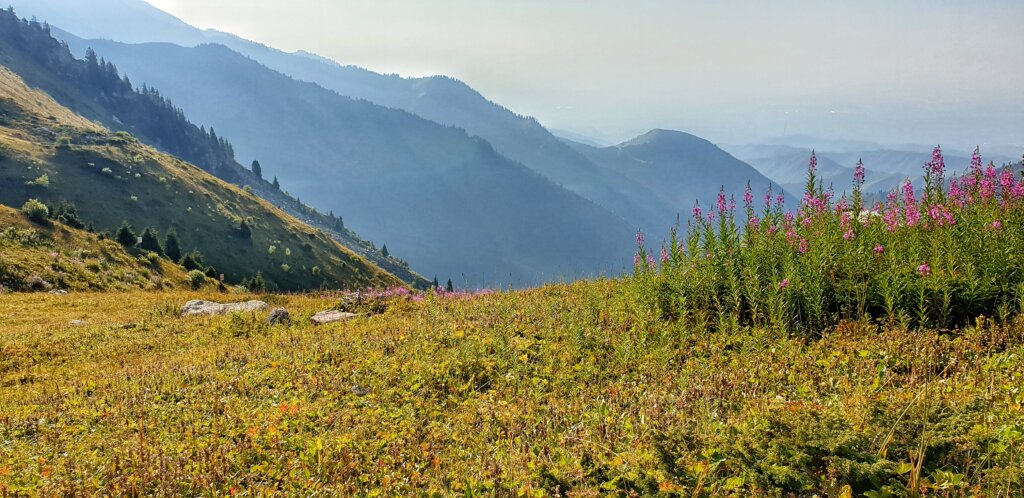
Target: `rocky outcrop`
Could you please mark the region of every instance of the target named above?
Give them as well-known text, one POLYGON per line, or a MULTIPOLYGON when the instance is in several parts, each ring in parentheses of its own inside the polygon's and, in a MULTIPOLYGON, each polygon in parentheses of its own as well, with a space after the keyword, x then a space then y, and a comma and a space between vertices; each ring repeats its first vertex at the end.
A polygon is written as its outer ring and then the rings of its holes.
POLYGON ((236 312, 242 313, 260 311, 267 309, 268 307, 267 303, 261 301, 255 300, 245 302, 229 303, 224 304, 200 300, 193 300, 187 302, 183 307, 181 312, 182 316, 204 315, 209 316, 221 315, 236 312))

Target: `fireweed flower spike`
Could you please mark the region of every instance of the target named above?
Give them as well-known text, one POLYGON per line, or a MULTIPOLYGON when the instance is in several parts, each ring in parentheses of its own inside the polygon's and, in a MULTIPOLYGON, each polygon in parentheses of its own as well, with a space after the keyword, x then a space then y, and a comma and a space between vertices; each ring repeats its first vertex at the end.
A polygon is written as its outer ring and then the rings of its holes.
POLYGON ((788 278, 784 279, 778 283, 778 288, 779 290, 783 290, 789 287, 790 282, 788 278))
POLYGON ((645 241, 644 236, 641 230, 638 230, 636 236, 636 243, 638 247, 643 246, 645 241))

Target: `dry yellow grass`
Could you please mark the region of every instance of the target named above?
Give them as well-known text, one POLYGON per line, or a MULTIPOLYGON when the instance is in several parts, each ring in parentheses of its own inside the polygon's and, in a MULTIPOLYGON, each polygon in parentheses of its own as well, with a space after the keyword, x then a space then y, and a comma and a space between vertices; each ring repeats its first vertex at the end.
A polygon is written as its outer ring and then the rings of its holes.
POLYGON ((649 316, 632 297, 627 282, 598 281, 467 299, 394 302, 385 314, 317 328, 309 324, 311 314, 338 304, 338 296, 272 295, 261 297, 292 312, 293 325, 270 328, 261 314, 182 319, 176 312, 190 298, 247 299, 255 296, 188 292, 76 293, 63 297, 21 294, 0 295, 0 490, 13 494, 296 495, 596 495, 739 496, 838 495, 846 489, 894 497, 906 493, 917 461, 923 462, 917 483, 933 496, 1006 496, 1024 484, 1019 464, 1024 453, 1022 326, 986 323, 950 334, 889 330, 849 323, 813 341, 754 329, 739 329, 726 333, 693 330, 649 316))

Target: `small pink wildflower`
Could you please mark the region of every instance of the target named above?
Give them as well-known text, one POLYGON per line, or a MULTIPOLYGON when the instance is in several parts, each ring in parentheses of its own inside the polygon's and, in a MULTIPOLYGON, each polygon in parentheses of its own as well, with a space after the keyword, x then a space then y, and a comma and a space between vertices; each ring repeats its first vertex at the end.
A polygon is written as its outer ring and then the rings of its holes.
POLYGON ((855 235, 853 229, 851 228, 844 233, 843 238, 848 241, 853 239, 855 235))
POLYGON ((801 254, 805 254, 808 252, 809 248, 809 242, 807 239, 801 238, 798 245, 798 250, 801 254))
POLYGON ((884 254, 885 250, 883 246, 881 245, 876 245, 873 250, 876 255, 880 255, 884 254))
POLYGON ((789 287, 790 283, 789 279, 788 278, 784 278, 783 280, 778 283, 778 288, 779 290, 783 290, 789 287))
POLYGON ((995 231, 1000 231, 1002 227, 1002 224, 1000 220, 995 220, 990 224, 990 228, 995 231))
POLYGON ((661 252, 660 259, 663 264, 667 262, 669 259, 669 255, 667 249, 663 246, 661 250, 661 252))
POLYGON ((922 277, 926 277, 930 275, 931 275, 932 271, 930 267, 927 263, 922 263, 918 268, 918 272, 922 277))

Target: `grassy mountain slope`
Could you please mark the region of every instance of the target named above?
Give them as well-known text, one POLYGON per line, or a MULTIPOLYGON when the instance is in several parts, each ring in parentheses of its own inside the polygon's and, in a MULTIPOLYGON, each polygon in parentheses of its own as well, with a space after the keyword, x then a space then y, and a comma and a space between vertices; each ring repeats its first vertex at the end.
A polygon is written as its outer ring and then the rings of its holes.
POLYGON ((73 114, 45 94, 30 88, 16 75, 4 67, 0 72, 0 203, 17 207, 32 197, 54 204, 64 200, 74 202, 85 220, 102 230, 113 230, 125 219, 138 229, 149 226, 164 231, 175 228, 185 250, 199 249, 211 265, 234 283, 262 271, 267 280, 281 289, 315 288, 323 284, 332 287, 360 287, 394 285, 398 280, 347 250, 321 232, 312 229, 251 194, 226 183, 189 164, 145 146, 127 134, 114 134, 73 114), (239 229, 242 219, 252 227, 251 238, 244 238, 239 229))
POLYGON ((48 27, 39 22, 24 22, 9 10, 0 12, 0 61, 20 75, 32 86, 47 92, 63 105, 115 131, 127 131, 148 145, 181 158, 228 182, 251 188, 256 194, 310 225, 323 230, 348 248, 407 282, 421 287, 429 283, 410 269, 407 263, 392 256, 385 256, 371 244, 343 226, 339 218, 323 214, 303 204, 236 162, 232 145, 223 138, 188 121, 183 112, 149 86, 137 91, 126 76, 122 77, 114 65, 95 57, 76 61, 67 47, 52 37, 48 27))
POLYGON ((111 240, 56 222, 41 224, 31 222, 21 213, 12 208, 0 205, 0 288, 18 291, 59 289, 78 291, 120 291, 132 289, 165 289, 186 287, 188 279, 184 269, 163 258, 152 260, 131 255, 122 246, 111 240))
POLYGON ((188 49, 168 44, 127 45, 93 40, 89 44, 136 79, 160 88, 197 120, 214 125, 218 131, 232 139, 241 156, 259 158, 267 176, 276 175, 291 192, 320 209, 345 213, 346 224, 362 235, 407 256, 414 268, 468 285, 527 284, 560 277, 619 270, 628 260, 633 229, 621 218, 497 153, 489 144, 458 129, 442 126, 411 114, 344 97, 313 84, 294 81, 222 46, 206 45, 188 49))

